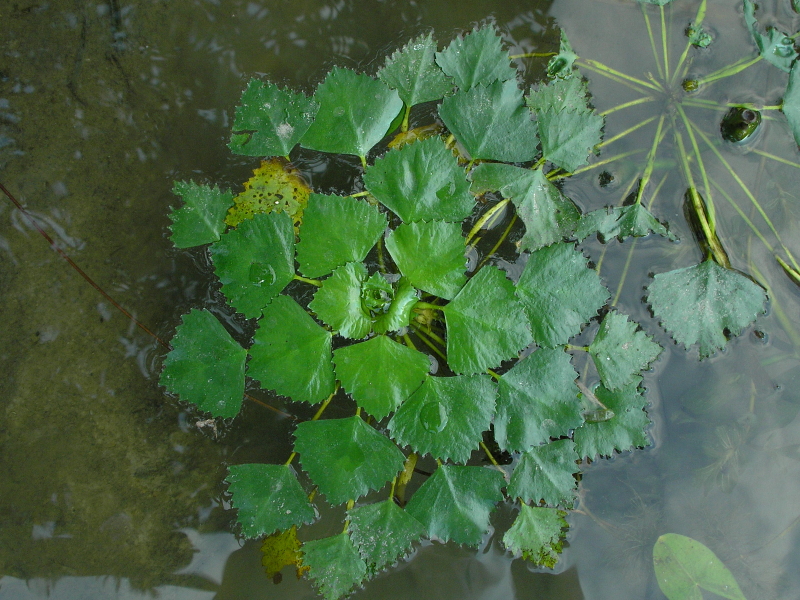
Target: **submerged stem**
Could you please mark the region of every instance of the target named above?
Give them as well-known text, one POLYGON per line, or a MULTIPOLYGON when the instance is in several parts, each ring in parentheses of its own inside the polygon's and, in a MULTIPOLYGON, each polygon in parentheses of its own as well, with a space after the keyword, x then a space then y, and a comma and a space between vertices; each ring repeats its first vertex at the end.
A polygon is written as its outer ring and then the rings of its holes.
POLYGON ((717 71, 699 79, 696 82, 698 86, 713 82, 725 78, 738 74, 747 68, 758 62, 762 59, 761 55, 751 59, 742 59, 717 71))
MULTIPOLYGON (((637 124, 630 127, 624 131, 604 141, 597 145, 598 148, 601 148, 614 142, 628 135, 645 126, 653 121, 658 117, 653 116, 649 118, 642 121, 637 124)), ((663 114, 662 119, 663 121, 663 114)))
POLYGON ((639 90, 641 92, 645 91, 639 88, 645 88, 657 91, 662 91, 661 87, 650 82, 631 76, 592 59, 578 59, 576 62, 595 72, 603 75, 612 80, 622 83, 639 90))
POLYGON ((614 112, 627 108, 641 104, 654 101, 656 97, 651 95, 640 98, 636 100, 626 102, 606 110, 600 113, 601 116, 606 116, 614 112))

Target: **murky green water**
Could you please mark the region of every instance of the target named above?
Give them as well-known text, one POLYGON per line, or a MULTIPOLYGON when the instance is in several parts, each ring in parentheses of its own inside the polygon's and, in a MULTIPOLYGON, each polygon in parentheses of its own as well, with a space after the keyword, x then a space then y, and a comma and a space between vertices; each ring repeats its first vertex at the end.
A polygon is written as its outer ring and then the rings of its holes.
MULTIPOLYGON (((253 161, 231 156, 225 146, 233 110, 246 80, 258 74, 309 92, 334 63, 374 71, 385 55, 414 35, 432 28, 441 43, 486 17, 494 18, 516 53, 552 47, 555 19, 565 27, 577 52, 639 77, 656 69, 640 8, 630 0, 529 2, 269 1, 137 0, 130 2, 4 0, 0 8, 0 179, 84 270, 161 337, 168 338, 183 311, 217 300, 207 262, 173 250, 165 237, 173 179, 191 179, 235 186, 255 167, 253 161)), ((240 545, 229 532, 232 516, 224 507, 223 462, 273 461, 285 455, 292 431, 288 421, 253 403, 218 437, 158 389, 159 346, 125 319, 59 258, 4 198, 0 202, 0 369, 0 598, 131 598, 158 591, 165 598, 207 599, 314 598, 312 586, 286 573, 279 587, 263 577, 257 543, 240 545)), ((675 347, 640 302, 650 274, 692 264, 701 258, 682 213, 683 184, 669 151, 664 153, 659 173, 668 175, 652 210, 685 241, 676 245, 655 238, 639 241, 617 304, 668 349, 645 380, 651 405, 653 447, 596 463, 585 470, 579 511, 570 516, 569 546, 556 574, 531 572, 521 560, 513 561, 492 537, 478 551, 427 543, 407 562, 369 584, 356 598, 486 598, 619 599, 662 598, 652 571, 652 545, 660 534, 674 532, 694 537, 712 548, 732 570, 749 598, 796 598, 800 457, 798 340, 799 294, 735 210, 720 199, 721 233, 734 265, 770 287, 771 310, 720 355, 698 364, 695 352, 675 347)), ((799 254, 797 168, 736 149, 725 155, 767 209, 789 249, 799 254)), ((707 19, 717 40, 696 64, 702 75, 752 52, 737 1, 710 1, 707 19)), ((785 75, 762 62, 709 92, 709 99, 776 104, 785 86, 785 75)), ((616 180, 602 188, 594 172, 569 182, 564 189, 586 210, 619 202, 638 163, 633 159, 607 167, 616 180)), ((584 244, 612 291, 618 286, 630 243, 584 244)), ((797 163, 800 155, 775 114, 766 124, 758 147, 797 163)), ((630 90, 585 70, 599 111, 633 99, 630 90)), ((763 22, 800 26, 786 1, 762 2, 763 22)), ((676 1, 670 46, 682 50, 682 27, 694 14, 696 3, 676 1)), ((643 110, 609 115, 606 138, 656 113, 643 110)), ((721 166, 707 166, 747 216, 754 210, 721 166)), ((604 156, 650 145, 653 131, 645 128, 604 150, 604 156)), ((715 111, 696 117, 708 132, 715 131, 715 111)))

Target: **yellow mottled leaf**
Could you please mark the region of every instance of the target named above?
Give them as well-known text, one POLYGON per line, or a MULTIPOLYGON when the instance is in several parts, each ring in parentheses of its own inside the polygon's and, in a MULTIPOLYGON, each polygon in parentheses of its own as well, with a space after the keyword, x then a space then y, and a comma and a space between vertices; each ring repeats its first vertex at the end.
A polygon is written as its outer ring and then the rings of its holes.
POLYGON ((411 129, 407 131, 398 133, 388 144, 389 149, 399 149, 408 144, 429 138, 440 133, 443 128, 437 123, 427 125, 411 129))
POLYGON ((307 203, 311 189, 298 170, 282 157, 275 157, 262 161, 260 167, 254 170, 254 175, 244 185, 244 190, 234 200, 234 205, 229 210, 225 219, 226 224, 234 227, 246 219, 251 219, 256 213, 268 213, 272 211, 285 212, 292 218, 296 231, 302 220, 303 212, 307 203))
POLYGON ((275 583, 279 583, 281 579, 281 570, 286 566, 295 565, 298 580, 308 568, 301 565, 302 552, 300 552, 301 544, 297 537, 297 530, 295 525, 289 529, 266 537, 261 546, 262 562, 268 577, 272 578, 275 583))

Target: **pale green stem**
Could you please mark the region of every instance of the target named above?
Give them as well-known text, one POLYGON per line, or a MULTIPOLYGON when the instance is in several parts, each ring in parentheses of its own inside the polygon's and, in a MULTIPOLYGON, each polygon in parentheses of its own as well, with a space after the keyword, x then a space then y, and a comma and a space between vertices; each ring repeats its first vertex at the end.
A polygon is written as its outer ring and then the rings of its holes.
MULTIPOLYGON (((670 80, 670 84, 674 85, 679 77, 685 77, 688 71, 688 64, 682 75, 679 75, 690 50, 692 46, 691 41, 687 41, 686 45, 673 74, 670 80)), ((700 27, 705 17, 707 1, 706 0, 702 0, 693 23, 695 27, 700 27)))
POLYGON ((748 216, 722 187, 716 181, 712 180, 712 184, 717 191, 721 193, 723 197, 754 233, 770 252, 774 254, 773 246, 768 241, 755 226, 748 216))
POLYGON ((418 301, 414 306, 414 308, 429 309, 439 311, 441 311, 443 307, 435 304, 429 303, 422 301, 418 301))
POLYGON ((502 211, 509 202, 509 199, 503 199, 484 213, 473 226, 466 238, 468 245, 471 241, 490 219, 491 219, 500 211, 502 211))
POLYGON ((715 209, 708 177, 696 139, 693 132, 694 123, 689 120, 682 106, 677 103, 677 109, 680 114, 685 127, 690 138, 699 169, 703 179, 703 184, 706 195, 705 199, 710 225, 713 231, 716 228, 715 209))
POLYGON ((589 352, 589 347, 587 346, 577 346, 570 344, 566 344, 565 346, 565 350, 570 351, 578 351, 589 352))
POLYGON ((404 115, 401 127, 401 132, 408 132, 410 114, 411 110, 411 106, 405 105, 404 115))
POLYGON ((629 75, 619 71, 592 59, 582 59, 576 61, 588 68, 615 80, 627 81, 631 84, 657 91, 664 91, 661 87, 650 82, 629 75))
POLYGON ((486 371, 491 377, 497 381, 499 381, 501 377, 501 376, 494 371, 490 369, 486 369, 486 371))
POLYGON ((359 156, 362 166, 363 169, 366 169, 367 167, 366 157, 361 155, 359 156))
POLYGON ((418 336, 420 340, 424 343, 430 348, 441 358, 446 361, 446 356, 431 340, 426 337, 427 333, 420 327, 412 322, 410 325, 414 329, 418 336))
POLYGON ((634 132, 650 123, 658 117, 654 116, 646 119, 622 132, 598 144, 598 148, 602 148, 634 132))
POLYGON ((800 168, 800 164, 775 155, 769 153, 758 149, 754 149, 751 151, 762 156, 782 163, 796 168, 800 168))
POLYGON ((509 58, 512 60, 523 58, 542 57, 548 57, 557 56, 558 53, 554 52, 548 52, 544 53, 526 53, 514 55, 510 55, 509 58))
POLYGON ((649 182, 653 169, 658 146, 661 139, 663 126, 666 115, 662 114, 659 121, 651 149, 648 155, 647 161, 639 187, 636 198, 636 203, 640 205, 644 190, 649 182))
POLYGON ((795 283, 795 284, 800 285, 800 273, 794 269, 789 265, 779 256, 775 255, 777 261, 795 283))
POLYGON ((320 281, 304 277, 297 274, 294 274, 293 278, 296 280, 307 283, 313 285, 317 287, 321 287, 323 285, 320 281))
MULTIPOLYGON (((640 153, 644 151, 642 148, 622 153, 592 164, 575 170, 571 175, 577 175, 600 167, 628 157, 632 155, 640 153)), ((563 174, 558 176, 558 179, 565 178, 571 174, 563 174)))
POLYGON ((346 197, 351 198, 355 198, 367 196, 371 193, 368 191, 357 192, 346 197))
POLYGON ((665 75, 659 57, 651 24, 647 10, 644 3, 640 3, 640 7, 642 11, 645 22, 652 51, 659 75, 663 79, 665 79, 665 75))
POLYGON ((665 9, 663 4, 659 6, 660 10, 661 24, 661 30, 662 44, 664 68, 665 78, 668 78, 670 73, 669 64, 669 51, 667 39, 667 26, 665 16, 665 9))
POLYGON ((500 246, 507 238, 511 229, 515 223, 518 215, 514 214, 508 225, 503 233, 500 238, 490 251, 484 258, 478 266, 475 272, 481 269, 492 256, 496 253, 500 246))
POLYGON ((606 110, 599 114, 602 116, 606 116, 614 112, 627 108, 641 104, 654 101, 655 97, 651 95, 640 98, 636 100, 626 102, 606 110))
POLYGON ((698 86, 706 84, 725 78, 738 74, 747 68, 758 62, 763 58, 760 55, 752 59, 743 59, 733 64, 728 66, 697 80, 698 86))

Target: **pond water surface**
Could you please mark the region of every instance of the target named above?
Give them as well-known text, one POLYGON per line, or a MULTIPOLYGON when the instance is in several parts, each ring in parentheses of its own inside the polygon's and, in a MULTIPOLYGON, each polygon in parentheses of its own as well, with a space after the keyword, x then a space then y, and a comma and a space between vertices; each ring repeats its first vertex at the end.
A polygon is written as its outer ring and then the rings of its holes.
MULTIPOLYGON (((249 77, 260 76, 310 93, 333 64, 374 72, 388 54, 418 34, 433 30, 441 45, 478 22, 495 21, 513 54, 553 50, 564 26, 577 53, 641 78, 657 71, 642 11, 633 0, 473 1, 279 0, 130 0, 5 0, 0 9, 0 179, 64 250, 99 284, 163 339, 169 339, 183 312, 218 301, 210 266, 201 253, 175 252, 166 236, 173 181, 187 178, 233 188, 247 178, 256 161, 231 155, 226 147, 234 108, 249 77)), ((316 598, 313 586, 287 572, 277 586, 261 570, 258 542, 240 543, 233 534, 223 481, 226 463, 284 460, 291 440, 291 422, 255 403, 245 403, 242 415, 217 431, 195 425, 203 417, 174 401, 157 384, 163 349, 120 314, 53 252, 5 197, 0 202, 0 553, 0 600, 162 597, 184 599, 316 598)), ((770 310, 715 357, 699 362, 697 352, 674 345, 642 302, 651 274, 693 264, 702 258, 682 211, 685 186, 669 140, 654 176, 665 181, 652 210, 683 240, 676 244, 652 236, 637 242, 633 262, 624 267, 632 241, 582 244, 613 293, 620 286, 618 305, 666 349, 645 379, 652 421, 651 446, 585 467, 578 510, 569 515, 568 545, 555 572, 537 571, 503 551, 498 535, 487 538, 478 550, 427 542, 409 559, 355 593, 354 598, 521 599, 662 599, 652 568, 652 547, 659 535, 674 531, 704 542, 728 565, 749 599, 800 598, 800 502, 800 392, 800 296, 743 218, 756 212, 722 166, 710 161, 706 168, 724 190, 717 196, 720 231, 733 265, 769 288, 770 310), (721 199, 726 191, 741 213, 721 199)), ((788 248, 800 256, 798 169, 743 148, 724 148, 724 154, 763 205, 788 248)), ((756 51, 745 30, 740 1, 711 0, 706 19, 716 42, 698 55, 690 72, 702 76, 756 51)), ((699 96, 718 102, 779 103, 787 75, 762 61, 699 96)), ((571 179, 563 189, 585 211, 621 202, 644 154, 605 167, 613 180, 600 186, 599 169, 571 179)), ((798 164, 800 155, 780 113, 765 111, 765 124, 755 147, 798 164)), ((604 111, 636 97, 626 87, 584 68, 597 110, 604 111)), ((684 47, 683 31, 698 3, 678 1, 666 11, 673 62, 684 47)), ((758 18, 793 33, 800 24, 788 0, 762 1, 758 18)), ((638 110, 608 114, 606 139, 659 112, 644 105, 638 110)), ((643 128, 605 149, 601 158, 651 145, 652 129, 643 128)), ((717 136, 721 107, 692 113, 706 131, 717 136)), ((543 63, 518 61, 530 84, 543 63)), ((754 225, 771 241, 773 234, 753 216, 754 225)), ((497 523, 512 518, 502 508, 497 523)))

